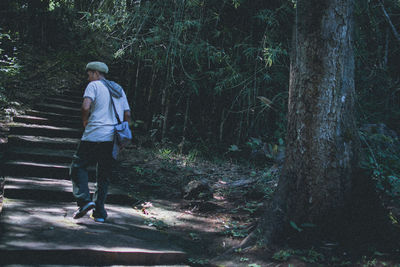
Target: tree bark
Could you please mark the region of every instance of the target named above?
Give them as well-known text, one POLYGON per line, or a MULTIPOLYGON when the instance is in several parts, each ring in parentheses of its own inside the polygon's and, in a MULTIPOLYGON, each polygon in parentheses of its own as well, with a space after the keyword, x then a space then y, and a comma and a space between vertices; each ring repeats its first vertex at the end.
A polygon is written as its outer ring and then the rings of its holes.
POLYGON ((352 179, 357 162, 358 139, 353 111, 354 101, 354 60, 352 44, 353 20, 352 16, 353 0, 297 0, 295 29, 293 35, 293 42, 290 73, 286 157, 278 187, 262 222, 265 240, 272 243, 283 237, 294 228, 301 228, 304 223, 317 225, 319 227, 327 227, 341 216, 351 189, 352 179))

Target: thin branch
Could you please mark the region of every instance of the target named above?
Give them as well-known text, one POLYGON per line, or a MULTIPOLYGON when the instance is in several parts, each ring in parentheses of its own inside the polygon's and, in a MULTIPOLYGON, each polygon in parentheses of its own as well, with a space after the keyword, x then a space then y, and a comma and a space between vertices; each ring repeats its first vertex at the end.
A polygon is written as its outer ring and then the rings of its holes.
POLYGON ((386 19, 390 26, 396 39, 400 42, 400 36, 393 24, 384 6, 382 1, 380 0, 379 2, 386 19))

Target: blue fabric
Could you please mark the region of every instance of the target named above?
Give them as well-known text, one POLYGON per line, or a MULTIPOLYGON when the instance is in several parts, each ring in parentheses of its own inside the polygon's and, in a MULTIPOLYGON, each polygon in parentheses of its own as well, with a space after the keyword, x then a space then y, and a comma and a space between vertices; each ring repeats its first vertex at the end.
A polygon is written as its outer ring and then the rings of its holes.
POLYGON ((129 125, 127 121, 123 121, 121 124, 117 124, 115 127, 117 140, 118 144, 123 147, 130 143, 132 139, 132 133, 129 127, 129 125))
POLYGON ((114 161, 112 157, 113 142, 97 142, 81 141, 77 151, 73 159, 70 169, 70 176, 73 186, 73 194, 77 201, 77 204, 80 208, 91 200, 88 183, 89 179, 88 167, 96 164, 96 188, 93 197, 93 202, 95 202, 96 206, 93 212, 94 217, 103 218, 107 218, 107 213, 105 209, 105 203, 108 191, 109 179, 111 178, 114 161))
POLYGON ((115 137, 112 155, 114 159, 117 159, 119 151, 127 145, 132 141, 132 133, 129 127, 129 125, 127 121, 123 121, 115 126, 115 137))
POLYGON ((122 97, 123 93, 122 95, 123 88, 117 83, 116 82, 104 79, 101 79, 101 82, 109 89, 111 94, 113 97, 118 98, 122 97))

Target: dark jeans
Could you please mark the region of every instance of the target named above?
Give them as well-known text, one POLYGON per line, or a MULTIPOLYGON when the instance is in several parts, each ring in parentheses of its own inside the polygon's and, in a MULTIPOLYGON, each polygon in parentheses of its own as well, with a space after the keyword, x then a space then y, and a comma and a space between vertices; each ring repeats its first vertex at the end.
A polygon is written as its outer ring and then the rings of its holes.
POLYGON ((95 202, 96 206, 93 212, 93 217, 105 218, 107 217, 107 213, 104 207, 108 190, 109 180, 112 173, 112 167, 114 163, 114 159, 112 157, 113 142, 97 142, 81 141, 75 154, 70 169, 70 176, 73 186, 73 194, 77 201, 77 205, 80 207, 91 201, 90 193, 88 185, 89 176, 88 173, 88 167, 92 165, 96 165, 96 188, 93 197, 93 201, 95 202))

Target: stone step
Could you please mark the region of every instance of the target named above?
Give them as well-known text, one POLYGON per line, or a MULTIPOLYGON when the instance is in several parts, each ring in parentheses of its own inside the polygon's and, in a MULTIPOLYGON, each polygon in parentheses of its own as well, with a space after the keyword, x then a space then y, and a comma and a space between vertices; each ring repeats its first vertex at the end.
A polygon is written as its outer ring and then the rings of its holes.
POLYGON ((62 98, 58 97, 48 97, 44 100, 46 103, 60 105, 75 108, 80 108, 82 104, 82 98, 81 98, 78 100, 72 99, 74 100, 69 99, 66 97, 62 98))
POLYGON ((54 138, 37 136, 19 135, 8 135, 8 147, 18 146, 29 147, 51 148, 52 149, 61 149, 76 150, 79 143, 79 139, 75 138, 54 138))
POLYGON ((51 120, 70 121, 81 121, 81 116, 68 114, 60 114, 49 112, 45 112, 37 110, 26 110, 25 113, 26 115, 44 118, 53 119, 51 120))
MULTIPOLYGON (((74 202, 75 200, 72 193, 72 184, 70 180, 58 180, 45 178, 31 177, 6 177, 5 192, 4 197, 8 199, 25 199, 44 201, 74 202)), ((110 185, 108 191, 106 203, 109 204, 115 204, 131 206, 138 201, 138 200, 128 194, 122 189, 115 185, 110 185)), ((89 187, 91 194, 95 191, 95 183, 90 182, 89 187)))
POLYGON ((19 177, 28 176, 59 179, 69 179, 69 168, 70 164, 64 163, 40 163, 26 160, 7 160, 4 164, 5 175, 10 176, 17 176, 19 177))
POLYGON ((40 117, 34 116, 22 115, 17 116, 13 117, 13 121, 17 123, 33 124, 40 125, 56 126, 67 127, 78 129, 82 129, 82 124, 80 120, 70 120, 72 121, 64 120, 59 120, 40 117))
POLYGON ((44 162, 59 163, 71 163, 75 150, 69 150, 51 149, 32 147, 22 147, 12 146, 7 151, 7 160, 26 160, 34 162, 39 162, 46 163, 44 162))
POLYGON ((3 204, 4 194, 5 178, 1 176, 0 177, 0 213, 1 215, 3 204))
POLYGON ((169 242, 170 236, 145 225, 146 218, 142 217, 139 212, 129 207, 123 207, 110 204, 106 205, 108 216, 106 223, 96 223, 87 216, 77 220, 71 219, 77 205, 65 203, 56 203, 48 201, 13 200, 5 202, 3 214, 0 218, 0 223, 2 227, 2 237, 0 241, 0 258, 2 264, 28 264, 35 265, 46 264, 103 266, 108 265, 156 265, 181 264, 186 261, 186 255, 183 251, 176 248, 169 242))
POLYGON ((83 99, 83 91, 79 96, 67 95, 59 95, 53 96, 53 97, 66 99, 71 101, 78 102, 82 103, 83 99))
POLYGON ((10 135, 22 135, 41 136, 50 137, 73 138, 80 138, 82 135, 82 130, 78 129, 63 127, 52 126, 42 125, 27 124, 19 123, 14 123, 10 125, 10 135))
MULTIPOLYGON (((46 178, 58 179, 62 180, 66 180, 70 179, 69 174, 70 166, 71 162, 67 163, 36 162, 31 160, 20 160, 22 159, 13 160, 9 159, 11 160, 7 160, 3 163, 5 175, 10 176, 23 177, 28 176, 46 178)), ((96 170, 94 166, 88 168, 89 170, 89 181, 95 181, 96 170)))
POLYGON ((81 114, 81 109, 79 108, 75 108, 67 107, 62 105, 50 104, 36 104, 34 108, 39 111, 46 112, 47 112, 64 115, 80 116, 81 114))
POLYGON ((66 96, 81 97, 81 99, 84 93, 84 91, 82 90, 66 90, 61 93, 63 94, 61 95, 66 96))

